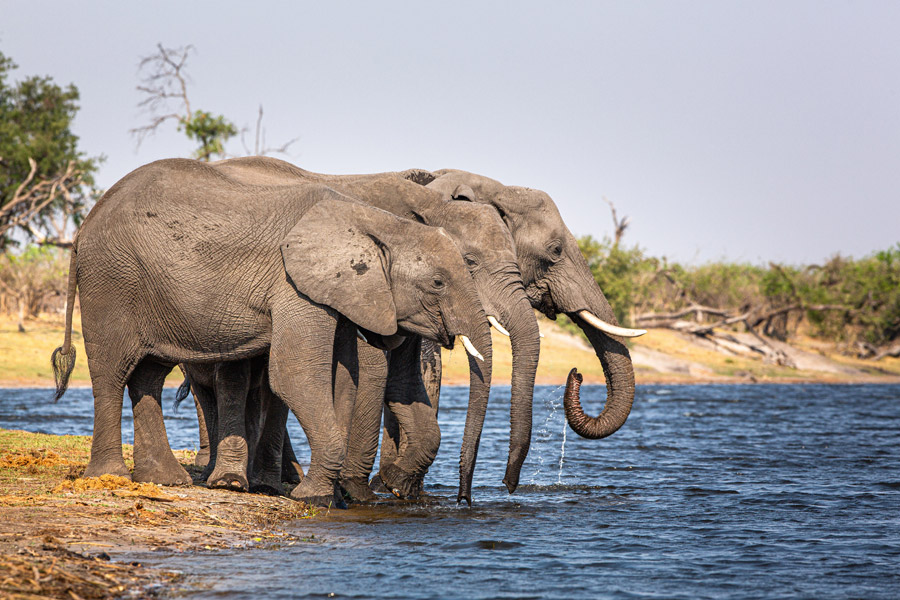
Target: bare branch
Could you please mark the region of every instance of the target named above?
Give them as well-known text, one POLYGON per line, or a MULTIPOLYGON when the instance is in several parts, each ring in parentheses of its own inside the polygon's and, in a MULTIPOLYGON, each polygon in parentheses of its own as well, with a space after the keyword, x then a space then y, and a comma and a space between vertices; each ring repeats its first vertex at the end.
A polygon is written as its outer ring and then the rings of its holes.
POLYGON ((143 140, 165 122, 172 119, 184 123, 189 122, 193 116, 187 92, 188 77, 184 71, 188 58, 194 47, 190 45, 178 48, 167 48, 157 43, 158 52, 141 59, 138 70, 145 73, 136 89, 147 96, 137 106, 150 114, 150 123, 131 129, 130 131, 137 139, 136 144, 138 148, 143 140), (163 115, 156 114, 161 107, 168 107, 171 100, 177 100, 181 108, 163 115))
POLYGON ((620 221, 617 216, 617 212, 613 203, 605 197, 602 199, 610 206, 614 227, 614 240, 613 245, 614 247, 618 246, 623 235, 629 224, 629 217, 625 217, 620 221))

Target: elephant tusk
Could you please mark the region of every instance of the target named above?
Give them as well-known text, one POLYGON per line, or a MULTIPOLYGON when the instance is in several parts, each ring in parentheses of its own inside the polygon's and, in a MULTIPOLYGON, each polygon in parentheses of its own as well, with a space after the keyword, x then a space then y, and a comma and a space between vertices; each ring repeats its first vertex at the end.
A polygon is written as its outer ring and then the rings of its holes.
POLYGON ((632 329, 620 327, 606 322, 596 316, 587 310, 581 310, 576 314, 582 319, 595 328, 608 334, 622 337, 631 338, 642 336, 648 332, 646 330, 638 329, 632 329))
POLYGON ((357 328, 356 334, 359 339, 368 344, 368 341, 364 334, 358 329, 357 328))
POLYGON ((485 360, 483 356, 479 353, 471 341, 467 336, 463 335, 459 335, 460 340, 462 341, 463 345, 468 353, 473 356, 477 358, 483 362, 485 360))
POLYGON ((510 337, 510 333, 501 325, 496 317, 489 315, 487 318, 489 322, 498 332, 507 337, 510 337))

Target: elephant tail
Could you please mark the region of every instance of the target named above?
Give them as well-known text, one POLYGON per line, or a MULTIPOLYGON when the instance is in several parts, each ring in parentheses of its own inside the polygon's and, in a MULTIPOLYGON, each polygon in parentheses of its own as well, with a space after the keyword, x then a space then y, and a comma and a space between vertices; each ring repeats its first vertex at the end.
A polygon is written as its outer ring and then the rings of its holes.
POLYGON ((173 405, 174 409, 177 409, 180 405, 189 395, 191 390, 191 383, 187 375, 182 367, 182 371, 184 375, 184 379, 176 391, 176 396, 173 405))
POLYGON ((65 335, 63 345, 54 350, 51 357, 51 362, 54 374, 56 389, 52 401, 57 402, 67 390, 68 382, 76 361, 76 352, 71 341, 72 323, 74 306, 77 289, 76 260, 77 253, 74 245, 71 252, 68 279, 67 300, 65 324, 65 335))

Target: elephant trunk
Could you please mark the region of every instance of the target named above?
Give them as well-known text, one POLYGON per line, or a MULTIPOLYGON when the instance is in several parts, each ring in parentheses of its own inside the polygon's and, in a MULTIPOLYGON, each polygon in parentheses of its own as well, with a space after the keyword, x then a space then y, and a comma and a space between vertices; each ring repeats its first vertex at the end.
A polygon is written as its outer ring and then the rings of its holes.
POLYGON ((485 418, 490 390, 492 367, 492 353, 490 327, 483 311, 479 310, 472 318, 468 318, 464 321, 467 325, 464 329, 472 343, 482 356, 483 360, 467 352, 470 371, 470 384, 469 401, 460 455, 460 482, 457 502, 464 500, 471 506, 471 486, 480 438, 485 418))
MULTIPOLYGON (((596 417, 589 417, 583 410, 579 402, 577 386, 567 384, 567 392, 564 398, 565 413, 569 425, 578 435, 590 439, 599 439, 610 435, 619 429, 625 422, 631 410, 635 388, 633 365, 627 348, 619 338, 606 334, 591 326, 578 313, 568 313, 569 317, 584 331, 602 365, 607 385, 607 400, 601 413, 596 417)), ((615 318, 605 299, 600 293, 603 303, 593 303, 590 312, 601 317, 605 321, 616 324, 615 318)), ((570 384, 574 375, 570 374, 570 384)))
POLYGON ((509 453, 506 471, 503 481, 510 493, 514 492, 518 485, 521 468, 529 451, 532 428, 532 407, 535 378, 540 352, 540 332, 534 312, 523 288, 519 288, 518 297, 513 299, 506 324, 509 331, 512 354, 511 394, 510 407, 510 440, 509 453))

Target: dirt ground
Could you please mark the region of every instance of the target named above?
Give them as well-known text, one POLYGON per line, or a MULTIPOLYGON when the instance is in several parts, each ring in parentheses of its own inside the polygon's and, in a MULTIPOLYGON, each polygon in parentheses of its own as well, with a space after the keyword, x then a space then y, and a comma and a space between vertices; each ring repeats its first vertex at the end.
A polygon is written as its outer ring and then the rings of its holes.
MULTIPOLYGON (((187 552, 226 548, 304 543, 278 526, 291 520, 315 517, 316 511, 289 499, 207 489, 202 486, 161 488, 153 484, 134 484, 126 479, 111 476, 89 479, 77 478, 89 461, 90 438, 81 436, 55 436, 0 429, 0 598, 23 599, 52 598, 84 599, 164 597, 181 575, 177 573, 148 568, 138 563, 122 561, 126 553, 149 551, 187 552)), ((175 453, 195 477, 200 470, 192 466, 193 452, 175 453)), ((126 463, 130 465, 130 447, 126 446, 126 463)))

